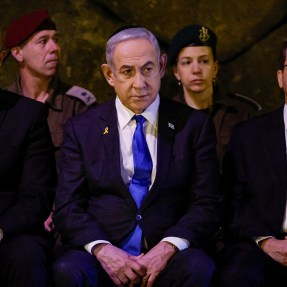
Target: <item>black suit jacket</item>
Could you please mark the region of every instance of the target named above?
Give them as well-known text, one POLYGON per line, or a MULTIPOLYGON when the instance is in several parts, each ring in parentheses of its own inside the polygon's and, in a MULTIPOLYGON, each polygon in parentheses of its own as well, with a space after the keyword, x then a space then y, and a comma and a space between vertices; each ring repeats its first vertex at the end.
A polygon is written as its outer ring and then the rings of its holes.
POLYGON ((4 233, 4 239, 20 234, 27 233, 36 233, 43 229, 43 223, 50 212, 55 191, 56 178, 54 154, 53 147, 47 122, 47 110, 44 105, 36 101, 0 89, 0 227, 4 233))
POLYGON ((286 145, 285 140, 285 132, 283 116, 283 108, 240 124, 234 128, 224 165, 225 174, 225 178, 228 183, 226 188, 227 200, 226 204, 228 213, 226 218, 230 219, 228 223, 229 232, 233 239, 240 240, 250 240, 254 241, 254 238, 260 236, 270 236, 279 237, 281 232, 286 205, 287 177, 286 145))
POLYGON ((219 188, 219 171, 215 148, 216 140, 212 119, 208 118, 205 114, 178 103, 161 98, 159 110, 157 169, 154 184, 138 210, 128 188, 123 182, 120 169, 120 150, 115 99, 100 105, 71 119, 66 126, 64 138, 63 154, 60 166, 60 176, 56 199, 55 224, 62 234, 63 242, 75 246, 80 246, 99 239, 108 240, 117 245, 137 224, 136 218, 139 213, 143 217, 139 223, 149 247, 155 246, 164 236, 175 236, 188 239, 194 247, 203 244, 209 236, 217 230, 221 216, 222 195, 219 188), (108 133, 103 132, 108 129, 108 133))

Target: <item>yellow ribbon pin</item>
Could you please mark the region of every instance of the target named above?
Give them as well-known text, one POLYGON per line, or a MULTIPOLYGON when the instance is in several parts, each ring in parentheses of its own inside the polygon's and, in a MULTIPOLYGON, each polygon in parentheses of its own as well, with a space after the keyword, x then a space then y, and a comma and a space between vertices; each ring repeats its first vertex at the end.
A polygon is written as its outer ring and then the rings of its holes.
POLYGON ((106 127, 103 133, 104 134, 108 134, 108 127, 106 127))

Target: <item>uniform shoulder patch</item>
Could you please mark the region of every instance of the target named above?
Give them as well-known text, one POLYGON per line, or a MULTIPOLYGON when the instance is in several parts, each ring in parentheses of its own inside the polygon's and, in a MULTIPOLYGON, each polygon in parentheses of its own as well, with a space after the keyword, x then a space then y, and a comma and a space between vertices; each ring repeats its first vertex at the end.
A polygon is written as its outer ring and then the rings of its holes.
POLYGON ((81 100, 88 106, 96 102, 96 97, 90 91, 79 86, 73 86, 65 93, 68 95, 72 97, 73 97, 77 98, 81 100))

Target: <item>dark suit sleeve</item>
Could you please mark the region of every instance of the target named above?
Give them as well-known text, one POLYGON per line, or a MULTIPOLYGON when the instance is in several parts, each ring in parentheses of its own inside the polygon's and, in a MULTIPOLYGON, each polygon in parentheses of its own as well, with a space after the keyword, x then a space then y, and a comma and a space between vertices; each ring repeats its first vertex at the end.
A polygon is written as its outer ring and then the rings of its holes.
POLYGON ((190 119, 187 125, 193 132, 190 136, 188 142, 182 143, 182 149, 186 148, 191 151, 190 165, 189 170, 189 177, 190 183, 188 188, 189 198, 186 214, 182 216, 178 223, 167 231, 166 236, 175 236, 187 239, 192 246, 200 246, 207 242, 218 229, 222 220, 223 210, 223 196, 220 187, 219 165, 215 150, 216 142, 215 129, 211 118, 204 118, 200 117, 200 120, 190 119))
MULTIPOLYGON (((4 164, 12 170, 8 175, 14 178, 7 180, 9 187, 6 182, 1 188, 4 196, 6 194, 13 196, 13 200, 6 209, 0 216, 0 226, 4 232, 4 238, 24 233, 34 233, 43 230, 43 223, 50 212, 54 198, 56 182, 56 173, 53 147, 47 121, 47 110, 44 105, 37 103, 21 107, 21 111, 23 117, 18 114, 17 125, 14 129, 15 133, 13 137, 19 139, 14 151, 11 155, 11 161, 4 164)), ((10 127, 12 126, 12 121, 10 127)))
POLYGON ((108 240, 107 236, 95 219, 88 213, 87 209, 90 203, 90 191, 87 176, 85 171, 83 155, 79 141, 75 132, 72 120, 69 120, 65 126, 64 139, 62 150, 62 156, 60 162, 60 170, 58 186, 56 194, 54 219, 55 225, 61 234, 63 243, 67 243, 73 246, 82 246, 97 239, 108 240))
MULTIPOLYGON (((268 173, 264 173, 265 169, 265 165, 262 159, 262 149, 258 143, 253 144, 254 139, 261 137, 255 133, 255 129, 252 135, 245 132, 241 125, 234 128, 224 161, 223 169, 224 189, 226 197, 225 207, 226 211, 225 216, 225 229, 229 239, 253 240, 259 236, 274 236, 274 231, 268 227, 267 221, 264 220, 264 215, 267 211, 267 202, 273 198, 268 198, 265 204, 265 210, 260 208, 264 206, 266 182, 269 182, 270 176, 268 173)), ((278 205, 276 210, 280 210, 280 205, 278 205)))

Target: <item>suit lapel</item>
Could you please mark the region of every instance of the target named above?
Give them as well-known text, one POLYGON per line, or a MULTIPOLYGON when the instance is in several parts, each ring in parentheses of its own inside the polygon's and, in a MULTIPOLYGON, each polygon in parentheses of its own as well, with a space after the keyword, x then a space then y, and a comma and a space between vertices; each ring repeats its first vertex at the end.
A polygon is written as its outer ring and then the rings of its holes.
POLYGON ((143 209, 147 205, 154 199, 161 184, 166 178, 170 164, 174 139, 176 128, 176 121, 175 114, 172 107, 168 104, 168 102, 161 98, 159 109, 158 129, 157 150, 157 168, 155 180, 153 185, 142 205, 143 209))
POLYGON ((114 100, 107 104, 107 108, 99 119, 99 124, 100 134, 103 138, 103 144, 106 156, 107 156, 106 160, 109 166, 109 180, 115 183, 118 192, 124 194, 129 203, 128 206, 135 210, 137 207, 135 202, 128 188, 124 182, 121 173, 121 165, 120 146, 118 130, 118 125, 117 114, 114 100))
POLYGON ((10 94, 6 91, 4 91, 0 89, 0 130, 8 111, 13 107, 18 99, 19 96, 16 97, 16 99, 14 94, 10 94))
POLYGON ((115 105, 115 101, 111 101, 107 104, 107 108, 99 119, 99 125, 100 135, 103 140, 103 147, 105 151, 106 156, 106 160, 109 165, 110 169, 110 176, 114 181, 118 183, 120 188, 127 189, 124 183, 121 175, 120 160, 120 148, 118 131, 117 120, 117 115, 115 105))
POLYGON ((275 186, 279 186, 275 190, 281 191, 280 196, 282 197, 281 204, 282 202, 281 208, 285 210, 286 206, 286 198, 287 176, 287 166, 286 153, 285 130, 283 116, 283 109, 281 108, 273 113, 272 116, 268 122, 263 122, 264 126, 259 127, 263 130, 266 129, 266 133, 262 133, 262 137, 261 142, 263 143, 263 147, 264 155, 267 160, 267 165, 270 171, 271 176, 271 180, 273 181, 275 186), (268 136, 263 137, 263 134, 267 134, 268 136))

